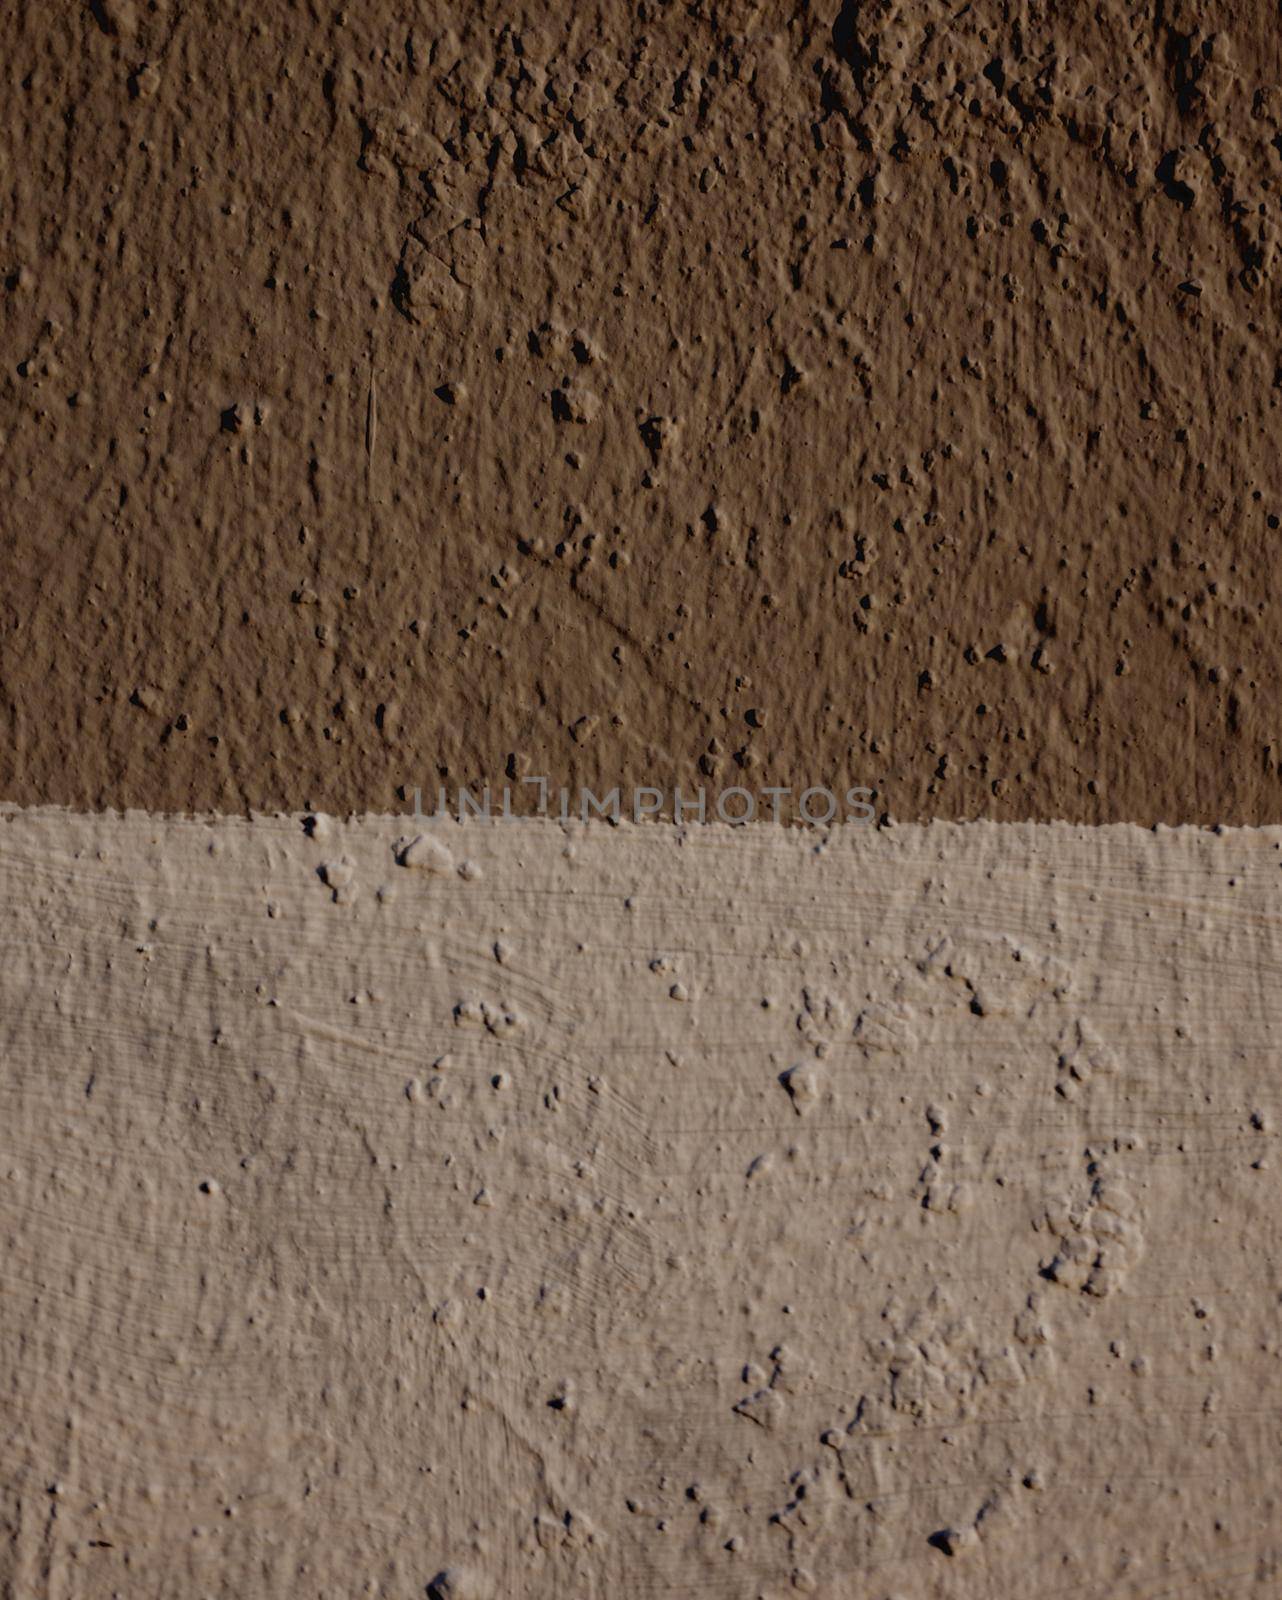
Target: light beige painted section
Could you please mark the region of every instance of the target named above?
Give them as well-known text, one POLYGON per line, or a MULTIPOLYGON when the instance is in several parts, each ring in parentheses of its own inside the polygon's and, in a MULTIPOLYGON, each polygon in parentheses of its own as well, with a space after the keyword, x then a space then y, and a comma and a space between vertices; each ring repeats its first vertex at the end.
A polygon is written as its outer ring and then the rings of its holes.
POLYGON ((21 812, 0 820, 0 1197, 4 1282, 0 1356, 3 1593, 19 1597, 390 1596, 440 1595, 506 1597, 1089 1597, 1210 1600, 1282 1594, 1279 1185, 1282 833, 980 826, 845 831, 449 825, 397 862, 400 818, 303 829, 300 819, 184 821, 21 812))

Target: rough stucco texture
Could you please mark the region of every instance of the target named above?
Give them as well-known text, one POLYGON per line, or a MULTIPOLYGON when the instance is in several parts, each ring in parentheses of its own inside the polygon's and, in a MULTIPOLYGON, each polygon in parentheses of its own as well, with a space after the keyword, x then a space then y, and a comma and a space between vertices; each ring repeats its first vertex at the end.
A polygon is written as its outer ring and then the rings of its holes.
POLYGON ((1278 1081, 1279 833, 976 827, 840 831, 821 844, 805 831, 450 825, 409 848, 394 817, 304 833, 298 819, 183 823, 28 812, 1 824, 0 1227, 5 1257, 0 1592, 14 1597, 371 1596, 457 1600, 678 1597, 976 1600, 1033 1594, 1094 1600, 1273 1600, 1282 1584, 1278 1477, 1278 1081))
POLYGON ((1278 770, 1278 262, 1282 33, 1275 4, 855 4, 349 5, 93 2, 9 8, 4 33, 0 424, 7 569, 0 604, 0 797, 17 802, 180 810, 396 810, 398 786, 541 773, 556 783, 871 783, 894 816, 1257 822, 1282 818, 1278 770))

